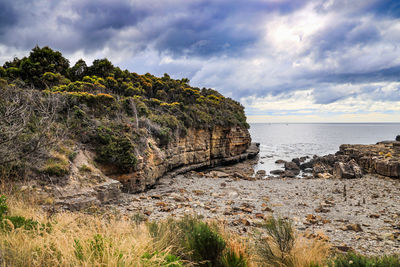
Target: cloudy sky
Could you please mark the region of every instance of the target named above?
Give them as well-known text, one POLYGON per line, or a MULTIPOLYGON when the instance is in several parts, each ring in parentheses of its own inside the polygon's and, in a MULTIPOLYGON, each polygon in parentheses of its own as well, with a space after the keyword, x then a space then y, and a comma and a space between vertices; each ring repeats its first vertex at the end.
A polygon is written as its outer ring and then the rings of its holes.
POLYGON ((21 57, 36 45, 42 46, 47 45, 62 52, 74 64, 80 57, 91 63, 93 59, 107 57, 116 65, 141 74, 149 72, 158 76, 168 73, 175 78, 188 77, 193 86, 214 88, 222 93, 239 101, 244 105, 250 122, 400 122, 400 1, 370 0, 149 0, 72 0, 64 1, 42 0, 0 0, 0 65, 16 56, 21 57))

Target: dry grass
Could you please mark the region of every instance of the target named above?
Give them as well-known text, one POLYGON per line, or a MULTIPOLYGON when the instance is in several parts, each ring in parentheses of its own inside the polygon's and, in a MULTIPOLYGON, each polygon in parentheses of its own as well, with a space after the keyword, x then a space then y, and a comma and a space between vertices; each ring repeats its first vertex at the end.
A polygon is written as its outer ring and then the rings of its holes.
POLYGON ((291 222, 286 220, 278 219, 271 217, 266 222, 262 228, 264 230, 255 235, 255 242, 253 254, 253 261, 257 264, 254 266, 267 266, 290 267, 308 267, 312 264, 313 265, 324 266, 330 253, 330 244, 318 236, 314 236, 306 237, 303 235, 294 231, 291 222))
POLYGON ((27 230, 20 228, 9 231, 0 230, 0 250, 5 266, 159 266, 165 263, 165 257, 169 253, 168 249, 160 250, 149 234, 147 227, 143 224, 137 226, 127 219, 102 218, 81 213, 59 213, 49 220, 44 212, 28 205, 23 201, 16 199, 9 199, 10 214, 33 219, 41 223, 48 223, 52 225, 43 229, 27 230), (143 259, 146 254, 151 256, 143 259))
MULTIPOLYGON (((9 230, 0 229, 0 266, 169 266, 166 257, 172 253, 183 258, 190 258, 190 251, 180 246, 182 240, 178 240, 181 235, 178 221, 172 219, 157 223, 158 227, 157 236, 148 224, 142 223, 136 223, 128 218, 121 217, 116 218, 112 215, 90 215, 78 212, 72 213, 68 212, 58 213, 49 218, 47 213, 40 208, 31 195, 24 192, 20 192, 14 187, 0 185, 0 192, 6 192, 8 196, 9 215, 20 216, 40 222, 38 229, 28 230, 21 228, 9 230)), ((330 247, 328 243, 315 239, 310 239, 295 233, 293 247, 284 256, 289 264, 273 266, 287 266, 306 267, 312 263, 323 265, 329 255, 330 247)), ((225 251, 222 257, 228 257, 233 253, 243 259, 242 264, 237 266, 271 266, 263 255, 258 253, 256 246, 261 245, 250 238, 242 237, 232 232, 224 225, 218 224, 218 231, 226 244, 225 251)), ((270 236, 265 236, 260 242, 267 242, 276 255, 281 255, 276 242, 270 236)), ((194 263, 181 261, 174 266, 190 265, 194 263)))
POLYGON ((306 238, 298 234, 296 237, 294 246, 291 252, 293 259, 294 266, 299 267, 307 267, 311 264, 317 264, 323 267, 329 255, 331 247, 330 244, 324 241, 311 238, 313 239, 306 238))

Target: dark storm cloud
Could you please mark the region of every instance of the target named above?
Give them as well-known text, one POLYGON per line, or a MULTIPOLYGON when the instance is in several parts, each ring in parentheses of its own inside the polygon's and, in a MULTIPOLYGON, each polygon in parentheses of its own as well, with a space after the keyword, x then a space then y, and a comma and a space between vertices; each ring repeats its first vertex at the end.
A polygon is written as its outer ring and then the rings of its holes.
POLYGON ((18 16, 17 12, 11 4, 10 2, 6 2, 2 0, 1 2, 0 0, 0 35, 7 30, 7 28, 11 27, 16 24, 18 20, 18 16))
MULTIPOLYGON (((303 6, 308 1, 274 1, 270 2, 256 1, 156 1, 130 1, 126 0, 108 1, 51 1, 41 0, 33 2, 29 1, 18 0, 4 5, 0 12, 11 14, 16 7, 20 15, 17 21, 1 15, 3 25, 9 29, 2 34, 0 42, 5 45, 10 45, 24 49, 32 48, 36 44, 49 44, 70 52, 82 49, 87 50, 108 47, 119 50, 120 41, 125 45, 130 42, 133 50, 143 50, 149 47, 178 56, 185 55, 208 56, 223 54, 237 53, 256 42, 261 36, 259 22, 267 13, 276 12, 284 14, 289 13, 303 6), (120 37, 121 30, 135 29, 136 35, 120 37)), ((12 17, 17 18, 15 13, 12 17)))
POLYGON ((237 99, 248 96, 263 97, 267 95, 291 98, 294 92, 312 89, 317 104, 329 104, 363 94, 390 101, 390 94, 375 83, 400 82, 400 61, 398 57, 400 37, 400 30, 395 27, 400 17, 400 1, 378 0, 359 1, 341 0, 330 1, 318 0, 192 0, 188 1, 180 0, 87 0, 54 1, 50 0, 0 0, 0 59, 5 59, 8 54, 20 50, 22 55, 36 45, 48 45, 63 52, 67 57, 74 55, 109 57, 132 71, 141 70, 159 75, 166 72, 177 78, 184 75, 193 80, 195 86, 213 87, 237 99), (317 19, 307 22, 309 17, 317 19), (280 30, 274 33, 274 26, 280 30), (359 91, 353 88, 359 86, 359 91))
POLYGON ((400 66, 394 66, 387 68, 367 72, 357 73, 347 73, 333 74, 329 74, 319 79, 319 82, 342 83, 351 83, 355 84, 359 83, 378 82, 390 81, 393 82, 400 82, 400 66))
POLYGON ((362 47, 372 43, 380 42, 380 32, 373 23, 366 23, 359 20, 350 19, 347 21, 341 21, 324 28, 313 36, 311 48, 307 52, 308 54, 312 54, 316 57, 316 61, 318 61, 325 57, 330 57, 332 53, 339 52, 350 47, 358 46, 362 47))

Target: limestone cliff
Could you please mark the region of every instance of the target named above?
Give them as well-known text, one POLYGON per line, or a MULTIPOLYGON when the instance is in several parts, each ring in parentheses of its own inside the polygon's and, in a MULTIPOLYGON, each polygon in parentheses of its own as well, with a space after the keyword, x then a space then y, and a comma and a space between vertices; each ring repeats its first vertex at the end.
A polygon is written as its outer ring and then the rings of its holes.
POLYGON ((251 141, 250 135, 247 129, 239 127, 231 127, 227 128, 221 127, 216 127, 212 130, 198 129, 189 129, 187 135, 169 143, 165 148, 158 147, 156 142, 152 139, 148 140, 149 145, 147 150, 142 155, 138 157, 138 163, 135 171, 127 174, 115 174, 109 169, 104 169, 105 174, 119 181, 123 184, 125 190, 129 192, 139 192, 155 185, 158 179, 165 175, 173 175, 191 170, 214 166, 222 164, 238 162, 245 159, 253 157, 258 153, 258 149, 250 149, 251 141))

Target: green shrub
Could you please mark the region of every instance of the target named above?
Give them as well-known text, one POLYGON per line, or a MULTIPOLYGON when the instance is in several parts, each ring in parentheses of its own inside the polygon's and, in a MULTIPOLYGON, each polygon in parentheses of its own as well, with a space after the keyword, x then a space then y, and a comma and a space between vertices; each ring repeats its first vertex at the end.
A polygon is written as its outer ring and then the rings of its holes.
POLYGON ((148 224, 148 228, 151 235, 156 241, 164 240, 166 239, 170 241, 167 245, 172 248, 172 253, 173 253, 196 263, 200 266, 220 266, 222 254, 225 248, 226 243, 216 230, 212 229, 207 223, 203 222, 196 218, 187 216, 180 220, 169 220, 161 223, 153 222, 148 224))
POLYGON ((69 173, 69 168, 65 164, 58 162, 47 163, 46 165, 42 170, 42 172, 51 176, 56 176, 60 177, 65 175, 69 173))
MULTIPOLYGON (((5 221, 7 220, 12 223, 14 229, 20 228, 24 228, 26 230, 30 230, 37 229, 37 228, 39 224, 37 221, 31 219, 27 219, 21 216, 5 216, 1 224, 2 227, 1 228, 5 229, 9 228, 9 224, 5 221)), ((7 229, 10 230, 12 229, 7 229)))
POLYGON ((186 244, 189 249, 193 251, 192 259, 198 262, 207 261, 207 263, 203 266, 216 266, 220 259, 221 254, 225 247, 225 242, 222 238, 217 232, 213 230, 205 223, 200 221, 192 220, 188 220, 187 223, 183 224, 183 230, 186 230, 186 244))
POLYGON ((130 139, 127 135, 123 133, 119 133, 116 129, 112 130, 108 128, 102 127, 97 128, 97 134, 96 138, 98 143, 96 151, 96 161, 109 164, 114 164, 120 171, 125 172, 132 171, 135 167, 137 160, 135 154, 135 149, 134 145, 130 139))
POLYGON ((357 254, 351 253, 346 254, 338 256, 333 261, 328 264, 328 266, 335 267, 400 267, 400 256, 387 256, 369 257, 357 254))
POLYGON ((293 266, 293 260, 290 253, 294 245, 295 238, 291 221, 280 218, 277 219, 271 216, 262 226, 263 231, 256 239, 256 248, 258 253, 262 259, 261 264, 265 264, 267 266, 293 266), (264 232, 268 237, 266 239, 263 235, 264 232))

